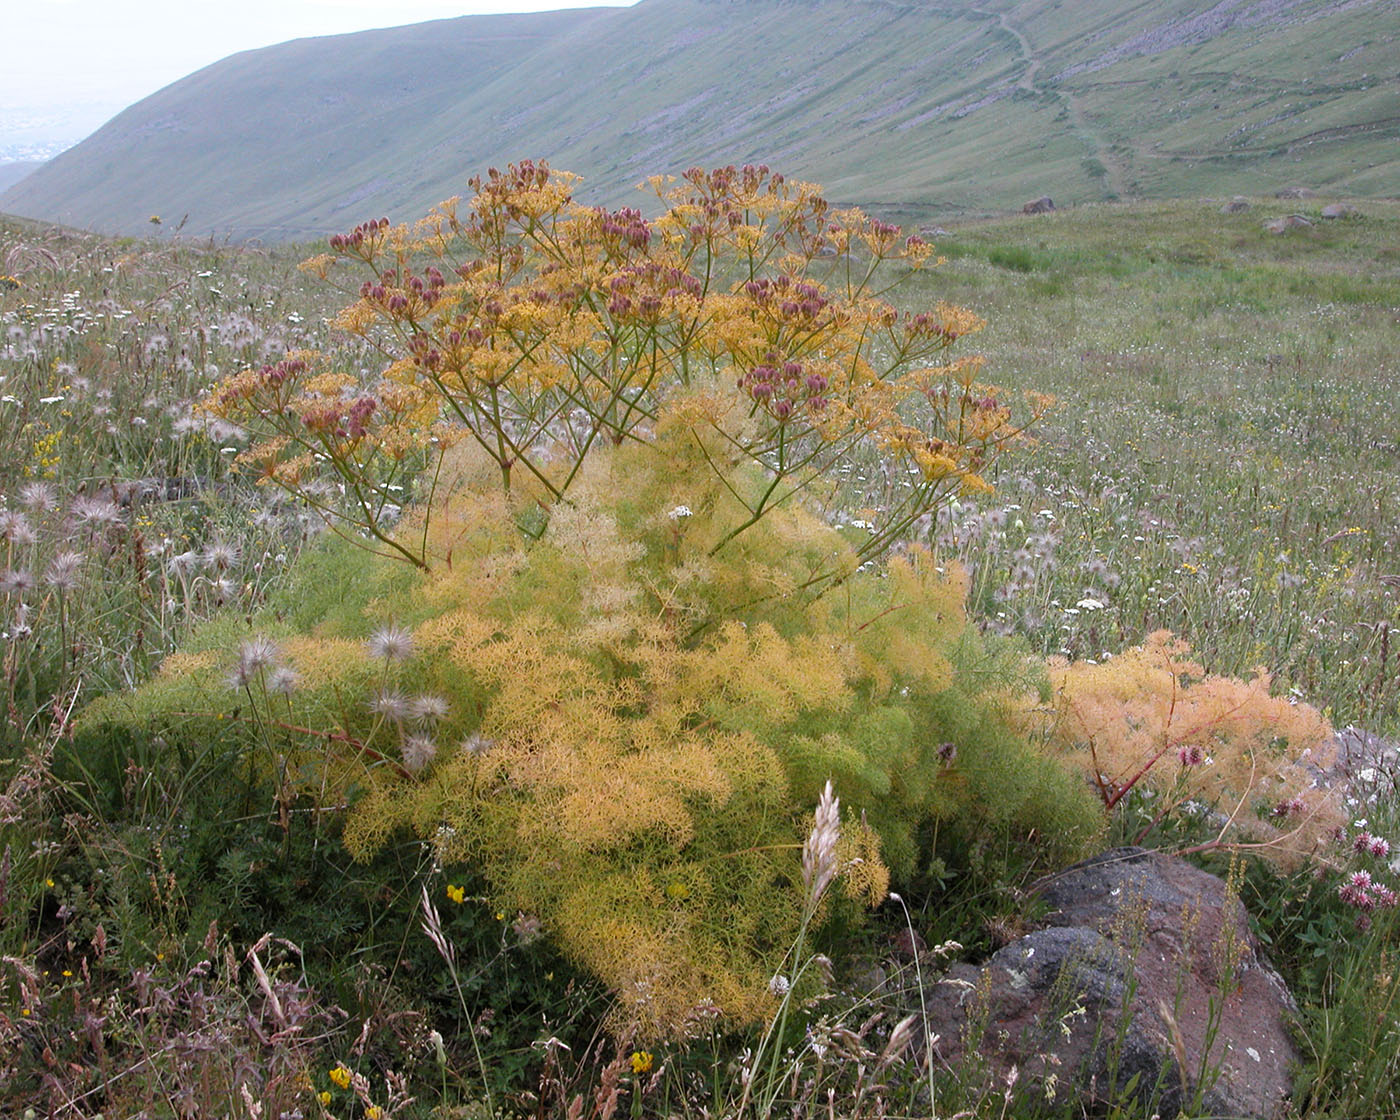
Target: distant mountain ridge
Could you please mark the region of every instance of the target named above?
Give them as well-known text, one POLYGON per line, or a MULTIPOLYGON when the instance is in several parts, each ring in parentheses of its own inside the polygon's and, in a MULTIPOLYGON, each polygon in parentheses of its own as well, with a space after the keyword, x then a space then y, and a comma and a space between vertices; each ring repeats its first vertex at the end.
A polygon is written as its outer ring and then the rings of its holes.
POLYGON ((42 165, 42 161, 30 160, 0 163, 0 192, 20 181, 42 165))
POLYGON ((1062 203, 1110 198, 1261 194, 1300 184, 1345 195, 1400 195, 1400 6, 1392 0, 1003 0, 975 3, 872 0, 644 0, 634 7, 450 19, 400 28, 297 41, 231 56, 152 95, 0 195, 0 210, 111 232, 147 231, 151 214, 198 234, 281 240, 324 235, 383 212, 398 220, 416 217, 487 167, 530 156, 584 175, 580 195, 610 205, 633 200, 638 179, 695 165, 757 161, 824 184, 830 197, 918 215, 1008 209, 1046 192, 1062 203))

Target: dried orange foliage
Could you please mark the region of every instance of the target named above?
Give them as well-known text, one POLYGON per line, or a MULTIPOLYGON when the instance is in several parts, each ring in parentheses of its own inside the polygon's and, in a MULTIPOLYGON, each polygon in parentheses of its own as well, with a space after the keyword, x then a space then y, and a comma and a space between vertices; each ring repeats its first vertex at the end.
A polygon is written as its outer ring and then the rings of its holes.
POLYGON ((1159 817, 1194 803, 1224 814, 1221 840, 1256 850, 1261 856, 1289 866, 1319 852, 1344 820, 1340 804, 1331 792, 1317 787, 1308 765, 1326 767, 1331 728, 1317 709, 1270 694, 1271 677, 1261 668, 1248 681, 1210 674, 1190 657, 1190 646, 1169 632, 1159 630, 1143 644, 1101 663, 1052 661, 1050 668, 1055 698, 1053 714, 1042 729, 1049 742, 1086 771, 1110 810, 1135 788, 1147 789, 1157 800, 1159 817))

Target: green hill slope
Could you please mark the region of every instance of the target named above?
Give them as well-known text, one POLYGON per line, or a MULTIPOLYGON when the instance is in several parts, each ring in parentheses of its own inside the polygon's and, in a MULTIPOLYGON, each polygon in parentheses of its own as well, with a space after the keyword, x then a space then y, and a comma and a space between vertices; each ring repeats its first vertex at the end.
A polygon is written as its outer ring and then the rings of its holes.
POLYGON ((988 0, 984 4, 856 0, 645 0, 633 8, 465 18, 360 34, 298 41, 231 57, 152 95, 0 197, 0 209, 110 231, 142 230, 153 213, 195 232, 281 239, 327 233, 381 212, 405 219, 462 190, 465 178, 491 164, 532 156, 584 174, 590 199, 623 202, 642 175, 700 164, 759 161, 825 184, 832 198, 930 214, 1007 209, 1046 192, 1062 204, 1118 197, 1266 193, 1297 184, 1349 195, 1400 195, 1400 8, 1391 0, 1111 0, 1091 5, 1059 0, 988 0))

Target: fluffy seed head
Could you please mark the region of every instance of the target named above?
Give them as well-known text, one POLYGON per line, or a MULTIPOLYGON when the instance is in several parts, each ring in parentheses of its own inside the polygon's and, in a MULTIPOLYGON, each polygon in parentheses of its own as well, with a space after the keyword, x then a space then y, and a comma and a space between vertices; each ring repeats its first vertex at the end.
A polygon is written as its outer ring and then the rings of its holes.
POLYGON ((71 513, 75 521, 95 527, 121 522, 120 508, 109 498, 104 496, 80 495, 71 504, 71 513))
POLYGON ((436 743, 431 737, 424 735, 411 735, 404 738, 401 749, 404 765, 411 773, 418 774, 429 765, 436 755, 438 748, 436 743))
POLYGON ((395 623, 391 623, 374 630, 368 641, 369 655, 376 660, 399 662, 405 661, 412 655, 414 643, 411 632, 395 623))
POLYGON ((402 721, 410 715, 410 705, 408 701, 400 691, 393 689, 380 689, 372 694, 369 704, 370 710, 387 718, 394 721, 402 721))
POLYGON ((8 569, 0 572, 0 594, 22 594, 34 587, 34 579, 32 573, 25 569, 8 569))
POLYGON ((259 635, 243 643, 240 647, 235 666, 228 679, 230 686, 236 689, 246 688, 257 679, 263 671, 272 667, 276 663, 279 653, 277 645, 269 638, 259 635))
POLYGON ((205 549, 202 556, 203 563, 206 569, 221 572, 227 571, 238 563, 240 553, 237 546, 223 541, 213 541, 205 549))
POLYGON ((69 592, 77 587, 84 560, 82 553, 74 551, 66 551, 54 556, 44 576, 45 582, 62 592, 69 592))
POLYGON ((410 703, 409 708, 410 718, 419 724, 430 725, 437 723, 447 716, 449 709, 448 703, 443 697, 427 694, 416 696, 410 703))
POLYGON ((22 487, 20 491, 20 500, 27 508, 36 513, 48 512, 55 508, 57 499, 54 488, 45 482, 31 482, 22 487))
POLYGON ((299 673, 287 666, 277 666, 270 674, 267 681, 268 690, 273 693, 285 696, 290 696, 298 686, 300 682, 299 673))
POLYGON ((23 513, 16 511, 0 511, 0 537, 9 543, 21 545, 30 544, 36 539, 34 531, 28 520, 23 513))

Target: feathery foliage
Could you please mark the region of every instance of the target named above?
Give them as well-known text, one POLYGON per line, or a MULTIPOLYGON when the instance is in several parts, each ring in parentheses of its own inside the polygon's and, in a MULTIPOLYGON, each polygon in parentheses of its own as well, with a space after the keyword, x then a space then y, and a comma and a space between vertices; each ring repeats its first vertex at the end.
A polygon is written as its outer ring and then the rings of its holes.
POLYGON ((1003 716, 993 679, 1010 698, 1025 681, 985 671, 990 659, 965 622, 961 576, 940 571, 920 549, 852 574, 839 591, 798 608, 771 588, 799 582, 811 565, 835 557, 851 568, 852 545, 799 508, 779 510, 745 533, 743 548, 712 555, 710 547, 750 515, 735 494, 762 481, 748 464, 719 479, 691 441, 673 435, 668 456, 637 444, 595 453, 538 540, 518 527, 519 514, 540 496, 496 488, 489 459, 461 453, 434 532, 454 534, 453 564, 425 572, 338 543, 305 565, 300 584, 254 624, 277 651, 266 663, 247 643, 230 665, 236 622, 209 626, 142 691, 95 705, 80 722, 79 740, 110 738, 118 725, 158 729, 167 741, 242 735, 269 769, 284 770, 321 801, 352 798, 345 842, 364 858, 404 832, 417 833, 444 867, 463 862, 484 872, 500 909, 538 916, 559 945, 619 993, 618 1024, 664 1033, 684 1030, 688 1016, 716 1007, 740 1022, 762 1016, 773 999, 765 983, 802 918, 800 839, 807 807, 830 778, 853 813, 840 850, 844 889, 828 906, 882 901, 891 871, 907 876, 917 867, 920 827, 935 818, 1059 837, 1066 855, 1094 831, 1093 802, 1070 772, 1036 753, 1003 716), (360 565, 313 620, 296 609, 345 559, 360 565), (282 693, 267 684, 279 667, 295 672, 295 687, 282 693), (388 626, 406 635, 401 659, 386 657, 388 626), (954 739, 960 748, 955 764, 939 759, 939 746, 954 739), (688 498, 688 517, 672 517, 679 496, 688 498))
POLYGON ((1269 673, 1261 667, 1249 681, 1211 674, 1190 658, 1190 645, 1166 631, 1158 631, 1137 647, 1101 663, 1052 660, 1050 669, 1057 700, 1045 731, 1048 742, 1086 771, 1110 810, 1139 785, 1153 792, 1158 821, 1192 804, 1225 812, 1219 836, 1289 868, 1322 852, 1346 823, 1345 810, 1334 793, 1318 786, 1314 775, 1333 761, 1324 755, 1331 731, 1326 719, 1312 706, 1271 695, 1269 673))

